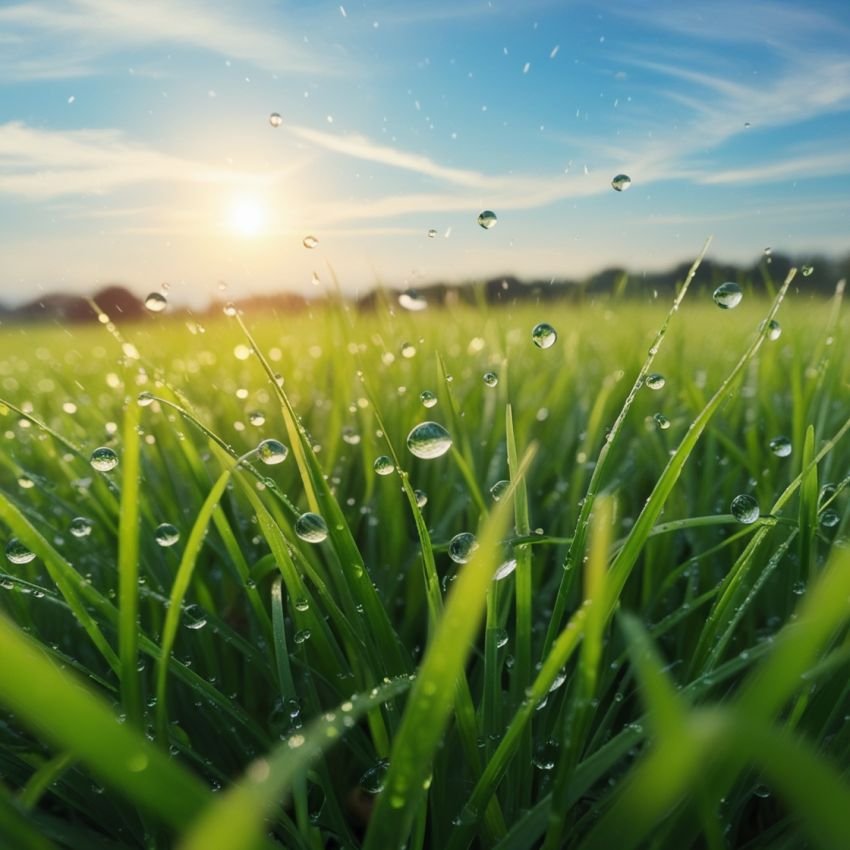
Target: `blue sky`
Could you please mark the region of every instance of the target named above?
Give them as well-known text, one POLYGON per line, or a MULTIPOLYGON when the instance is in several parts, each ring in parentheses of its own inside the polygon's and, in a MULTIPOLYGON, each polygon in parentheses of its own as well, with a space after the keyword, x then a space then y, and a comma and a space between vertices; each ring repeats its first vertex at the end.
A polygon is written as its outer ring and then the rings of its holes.
POLYGON ((0 7, 0 301, 15 302, 47 290, 90 291, 107 282, 122 282, 141 294, 167 283, 175 300, 198 302, 219 295, 224 281, 230 296, 283 289, 310 292, 335 274, 348 291, 511 273, 529 277, 578 277, 611 264, 654 270, 694 256, 711 233, 717 259, 751 262, 767 247, 800 255, 850 253, 850 13, 846 0, 809 3, 720 1, 697 3, 621 0, 601 4, 503 0, 296 2, 197 0, 6 0, 0 7), (481 209, 495 210, 499 224, 486 232, 475 223, 481 209), (628 192, 613 192, 609 181, 620 172, 634 180, 628 192), (320 241, 311 251, 301 243, 308 234, 320 241), (270 112, 281 113, 281 127, 269 125, 270 112))

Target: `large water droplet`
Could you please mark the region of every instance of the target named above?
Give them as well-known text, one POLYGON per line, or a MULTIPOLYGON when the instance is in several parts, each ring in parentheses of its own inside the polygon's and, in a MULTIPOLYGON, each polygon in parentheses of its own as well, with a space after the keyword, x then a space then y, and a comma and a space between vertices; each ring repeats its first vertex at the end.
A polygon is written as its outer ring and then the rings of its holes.
POLYGON ((154 530, 154 538, 156 542, 160 547, 167 548, 172 546, 178 542, 180 537, 180 532, 174 525, 167 523, 162 523, 154 530))
POLYGON ((437 404, 438 400, 436 395, 432 392, 428 390, 420 392, 420 400, 423 405, 427 408, 432 408, 437 404))
POLYGON ((276 128, 282 125, 282 118, 280 114, 276 112, 272 112, 269 116, 269 122, 272 127, 276 128))
POLYGON ((298 517, 295 523, 294 529, 297 536, 304 541, 311 543, 319 543, 325 540, 328 535, 328 527, 324 520, 320 515, 311 512, 307 512, 298 517))
POLYGON ((769 441, 769 448, 773 454, 778 457, 788 457, 792 452, 792 444, 789 438, 782 436, 778 436, 769 441))
POLYGON ((746 494, 742 494, 735 497, 732 501, 730 508, 730 512, 737 520, 743 524, 751 524, 757 521, 760 515, 760 511, 757 501, 751 496, 746 494))
POLYGON ((313 249, 317 247, 320 241, 313 235, 307 235, 302 241, 303 246, 308 249, 313 249))
POLYGON ((490 210, 484 210, 478 215, 477 222, 481 228, 489 230, 491 229, 496 225, 498 220, 496 214, 490 210))
POLYGON ((646 378, 646 386, 653 390, 659 390, 665 386, 666 380, 663 375, 656 373, 651 373, 646 378))
POLYGON ((557 339, 557 333, 553 327, 547 323, 544 322, 536 324, 532 331, 532 341, 538 348, 547 349, 554 345, 557 339))
POLYGON ((380 455, 374 462, 373 467, 376 473, 381 476, 387 476, 392 474, 395 470, 395 466, 391 458, 385 455, 380 455))
POLYGON ((407 447, 413 455, 422 459, 432 459, 442 456, 451 448, 452 439, 448 431, 441 425, 432 421, 426 421, 414 427, 410 432, 407 438, 407 447))
POLYGON ((621 192, 627 190, 631 184, 631 178, 625 174, 618 174, 612 179, 611 184, 614 190, 621 192))
POLYGON ((282 463, 288 455, 289 451, 287 447, 276 439, 266 439, 261 441, 257 448, 257 453, 261 461, 267 465, 276 465, 282 463))
POLYGON ((156 292, 152 292, 144 299, 144 305, 147 310, 154 313, 158 313, 164 311, 167 306, 167 300, 164 294, 156 292))
POLYGON ((466 564, 474 551, 478 548, 478 543, 475 536, 471 533, 467 532, 461 532, 453 537, 450 541, 448 550, 451 560, 459 564, 466 564))
POLYGON ((5 554, 8 561, 13 564, 18 565, 28 564, 35 559, 36 555, 30 550, 17 538, 14 537, 9 540, 5 549, 5 554))
POLYGON ((90 459, 90 464, 95 470, 103 472, 111 471, 117 466, 119 461, 118 456, 115 451, 107 447, 98 447, 92 453, 90 459))
POLYGON ((418 312, 426 309, 428 305, 424 296, 416 290, 410 289, 399 294, 398 299, 398 303, 402 308, 411 312, 418 312))
POLYGON ((90 535, 94 524, 92 520, 85 517, 76 517, 71 520, 69 527, 69 531, 71 535, 77 538, 84 538, 90 535))
POLYGON ((741 302, 743 295, 741 288, 737 283, 729 281, 720 285, 713 293, 713 299, 717 305, 723 309, 733 309, 741 302))

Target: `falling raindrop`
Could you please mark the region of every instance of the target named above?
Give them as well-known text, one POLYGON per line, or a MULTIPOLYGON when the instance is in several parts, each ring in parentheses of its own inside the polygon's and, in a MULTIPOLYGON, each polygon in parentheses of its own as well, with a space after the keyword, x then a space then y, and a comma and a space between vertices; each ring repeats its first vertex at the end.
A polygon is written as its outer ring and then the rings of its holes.
POLYGON ((498 377, 496 373, 491 371, 489 371, 483 374, 483 380, 486 386, 490 387, 494 387, 498 385, 499 381, 498 377))
POLYGON ((452 438, 446 429, 441 425, 432 421, 426 421, 414 427, 408 435, 407 440, 408 449, 415 456, 422 459, 432 459, 442 456, 451 448, 452 438))
POLYGON ((307 235, 302 241, 303 246, 308 249, 313 249, 317 247, 320 241, 313 235, 307 235))
POLYGON ((16 565, 22 565, 27 564, 34 560, 37 555, 31 551, 17 538, 14 537, 9 540, 5 550, 6 557, 9 562, 16 565))
POLYGON ((665 386, 666 380, 663 375, 656 373, 651 373, 646 378, 646 386, 653 390, 659 390, 665 386))
POLYGON ((288 455, 289 451, 287 447, 276 439, 266 439, 261 441, 256 450, 259 457, 262 462, 267 465, 276 465, 282 463, 288 455))
POLYGON ((498 220, 496 214, 490 210, 484 210, 478 215, 477 222, 481 228, 488 230, 496 226, 498 220))
POLYGON ((297 536, 306 542, 313 543, 319 543, 325 540, 328 535, 328 529, 324 519, 320 515, 311 512, 307 512, 298 517, 295 523, 294 529, 297 536))
POLYGON ((154 530, 154 538, 156 542, 160 547, 167 548, 172 546, 178 542, 180 538, 180 532, 174 525, 167 523, 162 523, 154 530))
POLYGON ((282 118, 280 114, 276 112, 272 112, 269 116, 269 122, 272 127, 276 128, 282 125, 282 118))
POLYGON ((88 518, 79 516, 72 519, 69 526, 69 531, 71 535, 77 538, 84 538, 90 536, 94 524, 92 520, 88 518))
POLYGON ((539 349, 548 349, 557 341, 557 333, 551 325, 544 322, 536 324, 532 331, 532 341, 539 349))
POLYGON ((107 447, 98 447, 92 453, 90 459, 91 466, 97 471, 106 472, 113 470, 118 465, 119 459, 115 451, 107 447))
POLYGON ((385 455, 380 455, 374 462, 373 467, 376 473, 381 476, 387 476, 392 474, 395 470, 395 466, 391 458, 385 455))
POLYGON ((713 293, 713 298, 716 304, 723 309, 733 309, 741 302, 743 295, 742 291, 738 284, 734 282, 729 281, 720 285, 713 293))
POLYGON ((743 524, 751 524, 759 520, 760 512, 758 504, 754 498, 746 494, 742 494, 735 497, 732 501, 730 508, 730 512, 737 520, 743 524))
POLYGON ((167 306, 167 298, 162 294, 158 292, 152 292, 145 298, 144 303, 145 308, 152 313, 158 313, 164 311, 167 306))
POLYGON ((790 439, 784 436, 778 436, 770 440, 769 445, 771 452, 778 457, 788 457, 792 452, 792 444, 790 439))
POLYGON ((437 396, 431 391, 425 390, 420 393, 420 400, 423 405, 427 408, 431 408, 435 406, 438 402, 437 396))
POLYGON ((621 192, 625 191, 631 186, 631 178, 625 174, 618 174, 611 181, 612 188, 616 191, 621 192))
POLYGON ((466 564, 474 551, 478 548, 478 543, 474 535, 468 532, 461 532, 453 537, 450 541, 448 550, 449 556, 453 562, 460 564, 466 564))

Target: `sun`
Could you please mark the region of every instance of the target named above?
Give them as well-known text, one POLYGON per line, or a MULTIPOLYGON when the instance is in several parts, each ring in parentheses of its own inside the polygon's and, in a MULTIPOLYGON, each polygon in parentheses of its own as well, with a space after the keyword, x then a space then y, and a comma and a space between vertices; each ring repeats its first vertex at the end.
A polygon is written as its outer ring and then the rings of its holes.
POLYGON ((246 238, 252 238, 262 235, 266 230, 268 222, 268 216, 267 211, 263 203, 255 197, 241 197, 234 200, 229 209, 228 218, 229 229, 236 235, 246 238))

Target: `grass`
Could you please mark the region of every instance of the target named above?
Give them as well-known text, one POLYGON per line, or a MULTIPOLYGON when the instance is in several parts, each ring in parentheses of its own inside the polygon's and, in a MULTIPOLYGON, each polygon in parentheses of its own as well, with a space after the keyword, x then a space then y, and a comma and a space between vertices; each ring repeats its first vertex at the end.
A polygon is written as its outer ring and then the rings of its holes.
POLYGON ((447 306, 409 314, 386 298, 375 312, 357 315, 334 299, 305 316, 220 316, 205 327, 164 314, 141 325, 64 328, 8 327, 0 335, 0 527, 8 555, 0 579, 0 846, 38 850, 344 848, 746 848, 847 847, 850 749, 850 550, 847 545, 850 472, 850 347, 839 293, 830 303, 812 299, 800 277, 775 282, 773 303, 749 296, 733 311, 718 310, 696 272, 675 303, 610 299, 577 305, 447 306), (429 419, 446 426, 453 445, 440 457, 419 460, 406 446, 412 427, 429 419), (756 499, 761 516, 744 525, 729 510, 740 493, 756 499), (115 449, 120 464, 107 473, 92 469, 88 457, 100 445, 115 449), (465 564, 450 559, 451 539, 463 531, 477 536, 465 564), (549 350, 533 346, 530 329, 544 320, 560 334, 549 350), (285 444, 287 459, 268 466, 257 446, 269 438, 285 444), (325 520, 312 542, 298 534, 307 511, 325 520), (163 522, 178 528, 179 541, 162 547, 155 532, 163 522), (775 437, 788 436, 793 451, 783 458, 769 447, 775 437), (651 371, 665 376, 660 390, 645 385, 651 371), (774 315, 784 328, 776 341, 767 334, 774 315), (389 476, 372 468, 381 455, 389 459, 389 476))

